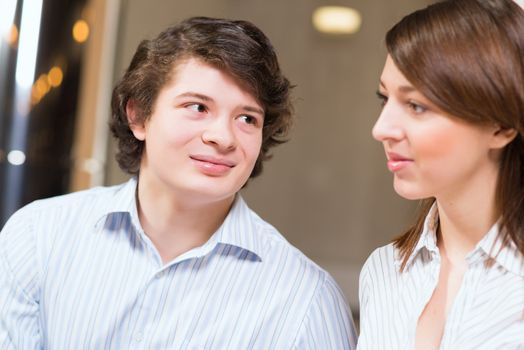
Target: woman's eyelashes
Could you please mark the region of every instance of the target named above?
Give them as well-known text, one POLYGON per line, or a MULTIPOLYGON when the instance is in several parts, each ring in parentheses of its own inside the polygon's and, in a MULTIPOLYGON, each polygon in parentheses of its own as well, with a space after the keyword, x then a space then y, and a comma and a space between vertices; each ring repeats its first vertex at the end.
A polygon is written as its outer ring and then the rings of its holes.
MULTIPOLYGON (((424 105, 414 100, 408 99, 404 103, 404 104, 408 109, 410 111, 416 114, 420 114, 423 113, 429 109, 424 105)), ((384 93, 377 90, 376 95, 380 102, 381 107, 384 107, 387 103, 389 99, 389 97, 384 93)))
POLYGON ((380 106, 383 107, 384 107, 387 102, 388 98, 386 95, 377 90, 376 93, 376 95, 380 102, 380 106))
POLYGON ((407 102, 407 104, 408 108, 416 114, 419 114, 424 112, 428 109, 425 106, 415 101, 411 101, 411 100, 407 102))

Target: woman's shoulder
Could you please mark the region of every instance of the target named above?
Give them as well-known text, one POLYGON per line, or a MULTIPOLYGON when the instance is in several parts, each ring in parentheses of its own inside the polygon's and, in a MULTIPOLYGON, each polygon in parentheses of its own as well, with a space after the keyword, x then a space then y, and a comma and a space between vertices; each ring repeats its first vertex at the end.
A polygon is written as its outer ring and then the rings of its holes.
POLYGON ((389 276, 397 274, 398 270, 398 265, 397 250, 392 242, 384 246, 375 249, 370 255, 367 259, 361 271, 361 279, 366 276, 370 275, 374 276, 387 275, 389 276))
POLYGON ((392 243, 376 248, 370 255, 367 259, 364 268, 367 265, 375 265, 379 264, 384 265, 382 264, 393 265, 397 260, 397 250, 393 243, 392 243))

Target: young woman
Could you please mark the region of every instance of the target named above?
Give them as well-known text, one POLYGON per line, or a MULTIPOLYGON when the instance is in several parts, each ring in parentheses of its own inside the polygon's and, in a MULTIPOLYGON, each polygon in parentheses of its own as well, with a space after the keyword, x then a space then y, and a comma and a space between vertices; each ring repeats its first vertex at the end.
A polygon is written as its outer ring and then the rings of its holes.
POLYGON ((366 262, 360 277, 361 329, 358 349, 524 349, 524 10, 514 1, 450 0, 440 2, 406 16, 386 34, 388 54, 377 93, 384 107, 373 129, 373 137, 384 144, 389 169, 393 174, 395 192, 407 199, 422 199, 421 212, 414 225, 392 243, 375 251, 366 262))

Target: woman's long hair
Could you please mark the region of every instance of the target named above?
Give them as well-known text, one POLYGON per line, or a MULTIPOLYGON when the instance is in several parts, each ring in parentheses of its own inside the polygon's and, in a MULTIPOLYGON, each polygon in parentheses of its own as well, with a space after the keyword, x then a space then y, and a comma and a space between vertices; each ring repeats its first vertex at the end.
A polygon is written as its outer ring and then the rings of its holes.
MULTIPOLYGON (((496 208, 501 213, 500 226, 500 238, 505 245, 514 243, 519 251, 524 255, 524 40, 524 11, 511 0, 448 0, 435 4, 406 16, 386 34, 386 44, 388 52, 403 75, 427 98, 446 113, 475 125, 496 124, 503 128, 515 129, 519 135, 502 150, 496 192, 496 208)), ((402 260, 402 271, 421 235, 425 218, 435 200, 431 198, 422 201, 418 217, 414 225, 394 241, 402 260)))

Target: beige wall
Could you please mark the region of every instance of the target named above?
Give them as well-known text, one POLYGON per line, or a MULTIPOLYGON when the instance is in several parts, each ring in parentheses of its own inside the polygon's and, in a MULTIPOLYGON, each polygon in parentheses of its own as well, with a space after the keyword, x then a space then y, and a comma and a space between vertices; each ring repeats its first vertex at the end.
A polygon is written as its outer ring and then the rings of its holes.
MULTIPOLYGON (((296 86, 294 93, 298 117, 290 142, 274 150, 275 158, 268 162, 262 176, 249 184, 244 194, 251 206, 264 218, 275 226, 294 244, 319 264, 331 272, 342 287, 353 307, 358 303, 357 294, 358 273, 365 259, 375 247, 385 244, 397 233, 405 227, 414 214, 414 204, 398 198, 392 190, 391 175, 387 172, 382 147, 370 137, 371 128, 379 112, 379 103, 375 96, 379 77, 385 57, 383 37, 387 29, 405 14, 428 3, 423 0, 372 0, 336 1, 328 3, 347 5, 357 9, 363 14, 363 25, 360 32, 354 36, 331 37, 317 33, 311 26, 311 14, 315 6, 329 4, 316 0, 193 0, 189 2, 166 0, 149 1, 141 0, 122 1, 121 28, 115 74, 119 76, 128 64, 139 41, 145 37, 152 37, 167 26, 189 16, 199 15, 246 19, 255 23, 270 37, 278 53, 283 70, 296 86)), ((110 148, 108 160, 107 184, 119 183, 125 178, 113 160, 114 149, 110 148)))

